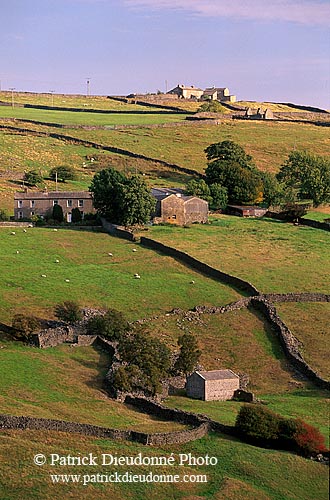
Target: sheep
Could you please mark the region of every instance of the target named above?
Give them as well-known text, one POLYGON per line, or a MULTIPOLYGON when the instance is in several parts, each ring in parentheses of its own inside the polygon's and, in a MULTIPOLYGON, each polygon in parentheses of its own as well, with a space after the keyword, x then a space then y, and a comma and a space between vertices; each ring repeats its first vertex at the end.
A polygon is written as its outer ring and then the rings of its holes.
POLYGON ((15 235, 16 234, 14 230, 13 232, 12 230, 11 235, 15 235))
POLYGON ((28 231, 25 229, 23 229, 23 232, 26 233, 28 231))
POLYGON ((46 278, 47 276, 48 275, 42 274, 41 277, 46 278))
POLYGON ((16 252, 16 254, 19 254, 20 253, 18 249, 16 252))
POLYGON ((65 279, 65 282, 70 282, 70 280, 69 279, 65 279))
POLYGON ((114 255, 110 252, 109 251, 108 256, 112 256, 111 257, 114 255))
POLYGON ((134 276, 135 279, 140 279, 141 278, 140 275, 136 273, 134 276))
POLYGON ((55 232, 57 232, 57 229, 55 228, 52 230, 55 232))
POLYGON ((134 252, 136 252, 138 250, 134 248, 134 249, 131 250, 134 252))
POLYGON ((61 262, 57 259, 55 259, 55 263, 58 263, 61 262))
POLYGON ((195 284, 195 281, 193 280, 189 283, 194 284, 195 284))

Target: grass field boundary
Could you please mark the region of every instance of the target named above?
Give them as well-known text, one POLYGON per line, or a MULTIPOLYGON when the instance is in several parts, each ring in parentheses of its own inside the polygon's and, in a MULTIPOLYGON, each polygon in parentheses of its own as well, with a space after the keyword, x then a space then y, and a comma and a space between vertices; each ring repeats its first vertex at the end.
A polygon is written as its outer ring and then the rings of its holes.
POLYGON ((0 124, 0 129, 7 130, 21 134, 42 137, 49 137, 67 142, 71 144, 76 145, 98 149, 121 155, 143 160, 161 165, 179 172, 194 176, 203 177, 203 175, 194 170, 190 169, 155 158, 150 157, 112 146, 106 146, 93 142, 62 134, 58 134, 53 132, 47 132, 32 130, 24 128, 20 128, 8 125, 4 125, 0 124))

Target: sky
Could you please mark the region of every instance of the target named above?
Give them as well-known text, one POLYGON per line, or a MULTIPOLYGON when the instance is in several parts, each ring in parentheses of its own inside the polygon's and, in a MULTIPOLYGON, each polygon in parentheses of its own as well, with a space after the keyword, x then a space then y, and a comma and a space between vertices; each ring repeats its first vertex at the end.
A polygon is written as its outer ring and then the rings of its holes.
POLYGON ((122 95, 170 90, 179 83, 204 88, 213 86, 226 87, 241 100, 290 102, 330 109, 330 0, 9 0, 0 0, 0 78, 2 91, 11 88, 22 91, 86 94, 88 78, 90 94, 99 95, 122 95))

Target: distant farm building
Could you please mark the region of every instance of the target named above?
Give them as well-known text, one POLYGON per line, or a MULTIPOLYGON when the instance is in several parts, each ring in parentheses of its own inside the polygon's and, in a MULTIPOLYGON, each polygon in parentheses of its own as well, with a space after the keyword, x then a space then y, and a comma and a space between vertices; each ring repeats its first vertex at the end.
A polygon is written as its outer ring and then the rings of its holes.
POLYGON ((264 110, 262 108, 258 108, 258 109, 247 108, 244 116, 248 119, 263 120, 267 120, 274 119, 274 115, 272 110, 268 108, 264 110))
POLYGON ((178 96, 178 98, 199 100, 203 94, 204 91, 202 89, 192 86, 186 86, 182 84, 178 84, 177 87, 176 87, 168 92, 170 94, 174 94, 178 96))
POLYGON ((202 98, 206 100, 216 100, 222 102, 236 102, 236 96, 234 95, 230 95, 230 92, 228 88, 219 88, 214 87, 210 88, 206 88, 203 94, 202 98))
POLYGON ((231 370, 227 369, 225 370, 201 371, 196 371, 187 377, 186 388, 187 396, 195 399, 199 399, 207 401, 218 400, 222 401, 232 399, 234 396, 234 392, 239 389, 239 376, 231 370))
POLYGON ((228 205, 226 209, 226 213, 230 215, 233 215, 241 217, 261 217, 265 215, 267 211, 267 209, 262 207, 254 206, 229 205, 228 205))
POLYGON ((181 189, 152 188, 152 194, 157 200, 156 208, 153 220, 154 224, 164 223, 168 223, 180 225, 184 225, 192 223, 206 223, 208 220, 208 203, 204 200, 195 196, 184 196, 181 189))
POLYGON ((14 214, 15 220, 26 218, 29 219, 34 216, 39 216, 43 217, 52 213, 54 205, 60 205, 63 211, 64 218, 67 222, 71 222, 73 208, 78 208, 80 211, 83 219, 86 213, 93 213, 95 212, 92 201, 92 197, 90 193, 86 191, 76 192, 56 192, 48 192, 26 191, 24 192, 16 192, 14 196, 14 214))

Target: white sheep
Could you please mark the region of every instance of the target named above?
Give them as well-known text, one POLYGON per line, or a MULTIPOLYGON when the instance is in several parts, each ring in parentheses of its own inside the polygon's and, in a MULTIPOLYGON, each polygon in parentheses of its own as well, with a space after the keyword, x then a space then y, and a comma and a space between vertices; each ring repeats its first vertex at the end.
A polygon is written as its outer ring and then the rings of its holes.
POLYGON ((23 229, 23 232, 26 233, 28 231, 25 229, 23 229))
POLYGON ((17 250, 16 253, 17 254, 21 253, 17 250))
POLYGON ((109 251, 108 256, 112 256, 114 255, 110 252, 109 251))
POLYGON ((134 249, 131 250, 134 252, 136 252, 138 250, 134 248, 134 249))
POLYGON ((47 276, 48 275, 42 274, 41 277, 46 278, 47 276))
POLYGON ((65 279, 65 283, 66 281, 67 283, 71 281, 69 279, 65 279))
POLYGON ((55 228, 52 230, 55 232, 57 232, 57 229, 55 228))
POLYGON ((11 235, 15 235, 16 234, 14 230, 13 232, 12 230, 11 235))
POLYGON ((134 276, 135 279, 140 279, 141 278, 140 275, 136 273, 134 276))
POLYGON ((57 259, 55 259, 55 263, 58 263, 61 262, 57 259))

